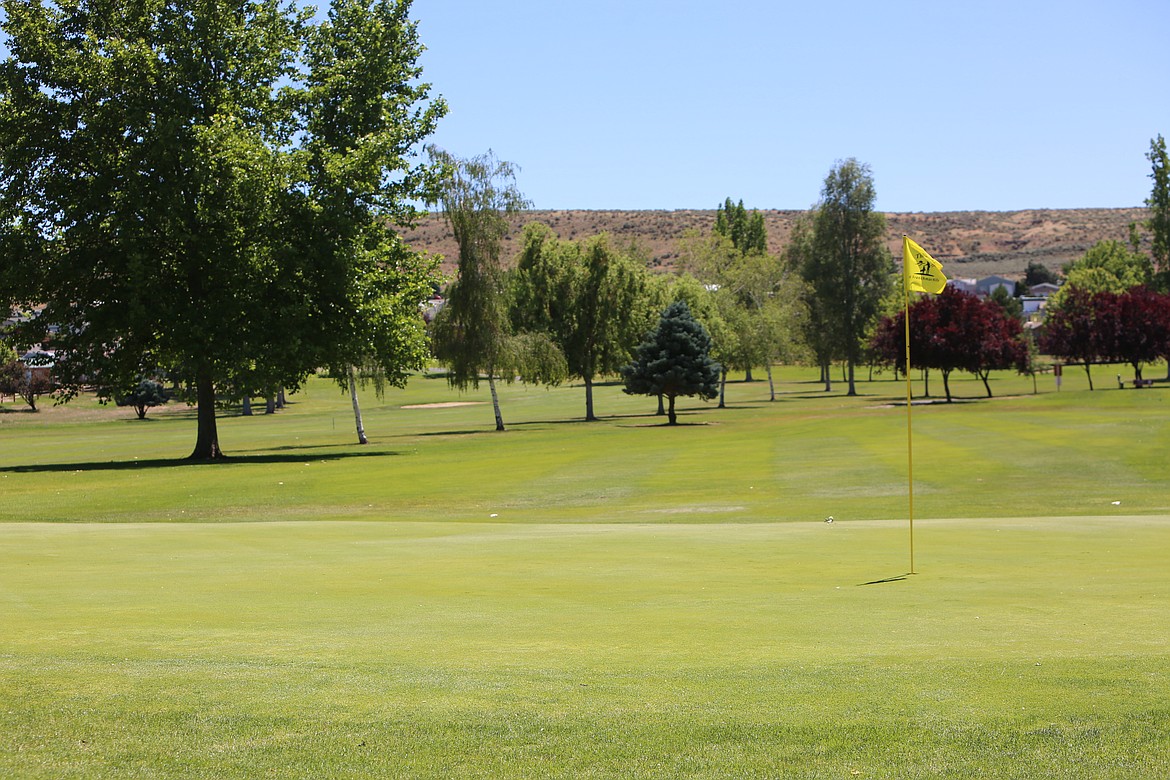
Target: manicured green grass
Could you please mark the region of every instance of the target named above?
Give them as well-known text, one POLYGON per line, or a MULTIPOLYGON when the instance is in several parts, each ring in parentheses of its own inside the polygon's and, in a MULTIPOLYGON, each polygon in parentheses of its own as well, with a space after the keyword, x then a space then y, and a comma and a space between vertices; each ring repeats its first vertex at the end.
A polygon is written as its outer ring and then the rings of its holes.
POLYGON ((907 576, 906 413, 896 382, 865 383, 860 399, 821 393, 808 374, 784 368, 781 400, 769 404, 764 383, 729 385, 729 410, 693 403, 677 428, 661 427, 649 403, 603 387, 597 400, 602 423, 566 422, 582 411, 580 388, 506 388, 504 411, 512 429, 496 435, 488 405, 406 410, 405 406, 467 400, 431 378, 365 403, 371 446, 354 446, 347 397, 318 382, 275 417, 224 417, 220 439, 234 459, 214 466, 181 464, 195 434, 189 413, 174 409, 138 424, 125 409, 0 412, 0 605, 0 777, 1032 777, 1155 778, 1169 775, 1170 521, 1167 391, 1084 390, 1070 374, 1061 393, 1005 374, 988 403, 976 383, 955 382, 964 404, 914 406, 916 575, 907 576))
MULTIPOLYGON (((460 396, 439 379, 415 380, 404 390, 365 400, 366 425, 372 444, 356 447, 347 397, 325 382, 314 383, 279 415, 222 418, 221 443, 234 460, 226 464, 192 465, 182 462, 194 443, 194 423, 188 410, 171 410, 143 423, 124 410, 0 414, 0 514, 10 520, 64 522, 244 521, 341 519, 536 522, 753 522, 905 518, 908 512, 905 386, 888 380, 862 384, 860 397, 822 393, 808 372, 782 369, 781 395, 771 404, 765 382, 730 384, 728 409, 688 403, 682 426, 664 427, 647 399, 624 396, 617 387, 598 388, 600 423, 582 424, 582 389, 505 387, 503 408, 511 430, 496 435, 485 392, 460 396), (476 405, 444 408, 403 408, 466 401, 476 405)), ((1031 380, 1005 375, 996 382, 997 399, 984 400, 979 382, 955 380, 963 403, 914 406, 915 513, 922 517, 983 517, 1169 513, 1170 502, 1170 389, 1083 391, 1071 369, 1063 391, 1031 394, 1031 380)))

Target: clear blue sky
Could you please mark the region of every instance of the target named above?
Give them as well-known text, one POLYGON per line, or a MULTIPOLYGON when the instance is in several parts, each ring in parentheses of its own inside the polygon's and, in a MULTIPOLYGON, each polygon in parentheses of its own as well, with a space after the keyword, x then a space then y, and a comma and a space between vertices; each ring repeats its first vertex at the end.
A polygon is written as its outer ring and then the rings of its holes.
POLYGON ((801 2, 750 0, 723 4, 685 0, 415 0, 413 10, 424 45, 425 78, 451 105, 433 141, 459 156, 472 156, 488 149, 521 167, 518 184, 538 209, 712 209, 728 195, 751 208, 803 209, 816 203, 824 177, 837 160, 852 157, 871 166, 881 211, 932 211, 1141 206, 1150 191, 1148 144, 1159 133, 1170 138, 1170 0, 1050 0, 801 2))

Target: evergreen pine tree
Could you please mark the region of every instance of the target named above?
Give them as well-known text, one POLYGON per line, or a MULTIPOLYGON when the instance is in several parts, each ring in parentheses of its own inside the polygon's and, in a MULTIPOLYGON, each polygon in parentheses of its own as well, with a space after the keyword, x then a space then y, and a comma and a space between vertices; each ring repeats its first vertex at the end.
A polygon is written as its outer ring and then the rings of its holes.
POLYGON ((633 362, 621 369, 625 386, 624 391, 629 394, 665 397, 668 401, 668 424, 676 424, 675 399, 680 396, 698 396, 706 401, 717 397, 720 372, 720 365, 710 358, 711 339, 703 325, 694 319, 685 301, 676 301, 664 311, 656 328, 638 348, 633 362))

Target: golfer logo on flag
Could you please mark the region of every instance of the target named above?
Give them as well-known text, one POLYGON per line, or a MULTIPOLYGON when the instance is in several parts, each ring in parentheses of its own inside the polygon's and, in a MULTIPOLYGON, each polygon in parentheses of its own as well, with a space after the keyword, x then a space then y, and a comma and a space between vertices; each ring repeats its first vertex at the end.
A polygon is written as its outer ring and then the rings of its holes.
POLYGON ((921 247, 907 236, 904 236, 903 256, 904 262, 904 274, 908 290, 912 292, 921 292, 935 294, 941 293, 946 286, 947 278, 943 273, 941 264, 932 257, 921 247))

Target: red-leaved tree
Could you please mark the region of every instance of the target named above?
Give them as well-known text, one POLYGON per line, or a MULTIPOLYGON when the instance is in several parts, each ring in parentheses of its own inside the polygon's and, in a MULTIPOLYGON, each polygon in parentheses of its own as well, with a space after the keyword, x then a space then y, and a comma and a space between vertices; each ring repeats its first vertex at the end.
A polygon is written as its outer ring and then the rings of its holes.
POLYGON ((1090 390, 1093 390, 1091 364, 1101 362, 1104 355, 1102 339, 1097 321, 1098 312, 1094 302, 1094 294, 1077 287, 1070 287, 1062 296, 1059 307, 1049 310, 1039 341, 1040 350, 1046 354, 1074 363, 1084 364, 1090 390))
MULTIPOLYGON (((947 402, 953 401, 949 386, 949 375, 956 369, 972 372, 983 381, 988 397, 992 395, 989 379, 990 371, 1012 368, 1026 372, 1028 364, 1028 351, 1020 322, 1006 313, 999 304, 948 287, 941 295, 917 299, 910 307, 910 342, 911 362, 914 367, 931 368, 941 371, 947 402)), ((905 356, 905 313, 901 312, 880 324, 872 343, 873 348, 882 360, 902 371, 907 371, 905 356)))
POLYGON ((1133 367, 1135 380, 1142 381, 1142 365, 1167 356, 1170 352, 1170 296, 1158 293, 1140 285, 1123 293, 1102 292, 1095 295, 1093 300, 1097 315, 1097 330, 1102 356, 1112 362, 1127 363, 1133 367))
MULTIPOLYGON (((1042 333, 1040 344, 1042 350, 1057 357, 1084 364, 1088 375, 1091 363, 1127 363, 1133 367, 1136 380, 1142 380, 1142 365, 1170 355, 1170 297, 1139 285, 1120 294, 1106 291, 1091 293, 1074 288, 1066 293, 1059 308, 1050 313, 1042 333)), ((1089 374, 1090 389, 1094 388, 1089 374)))

